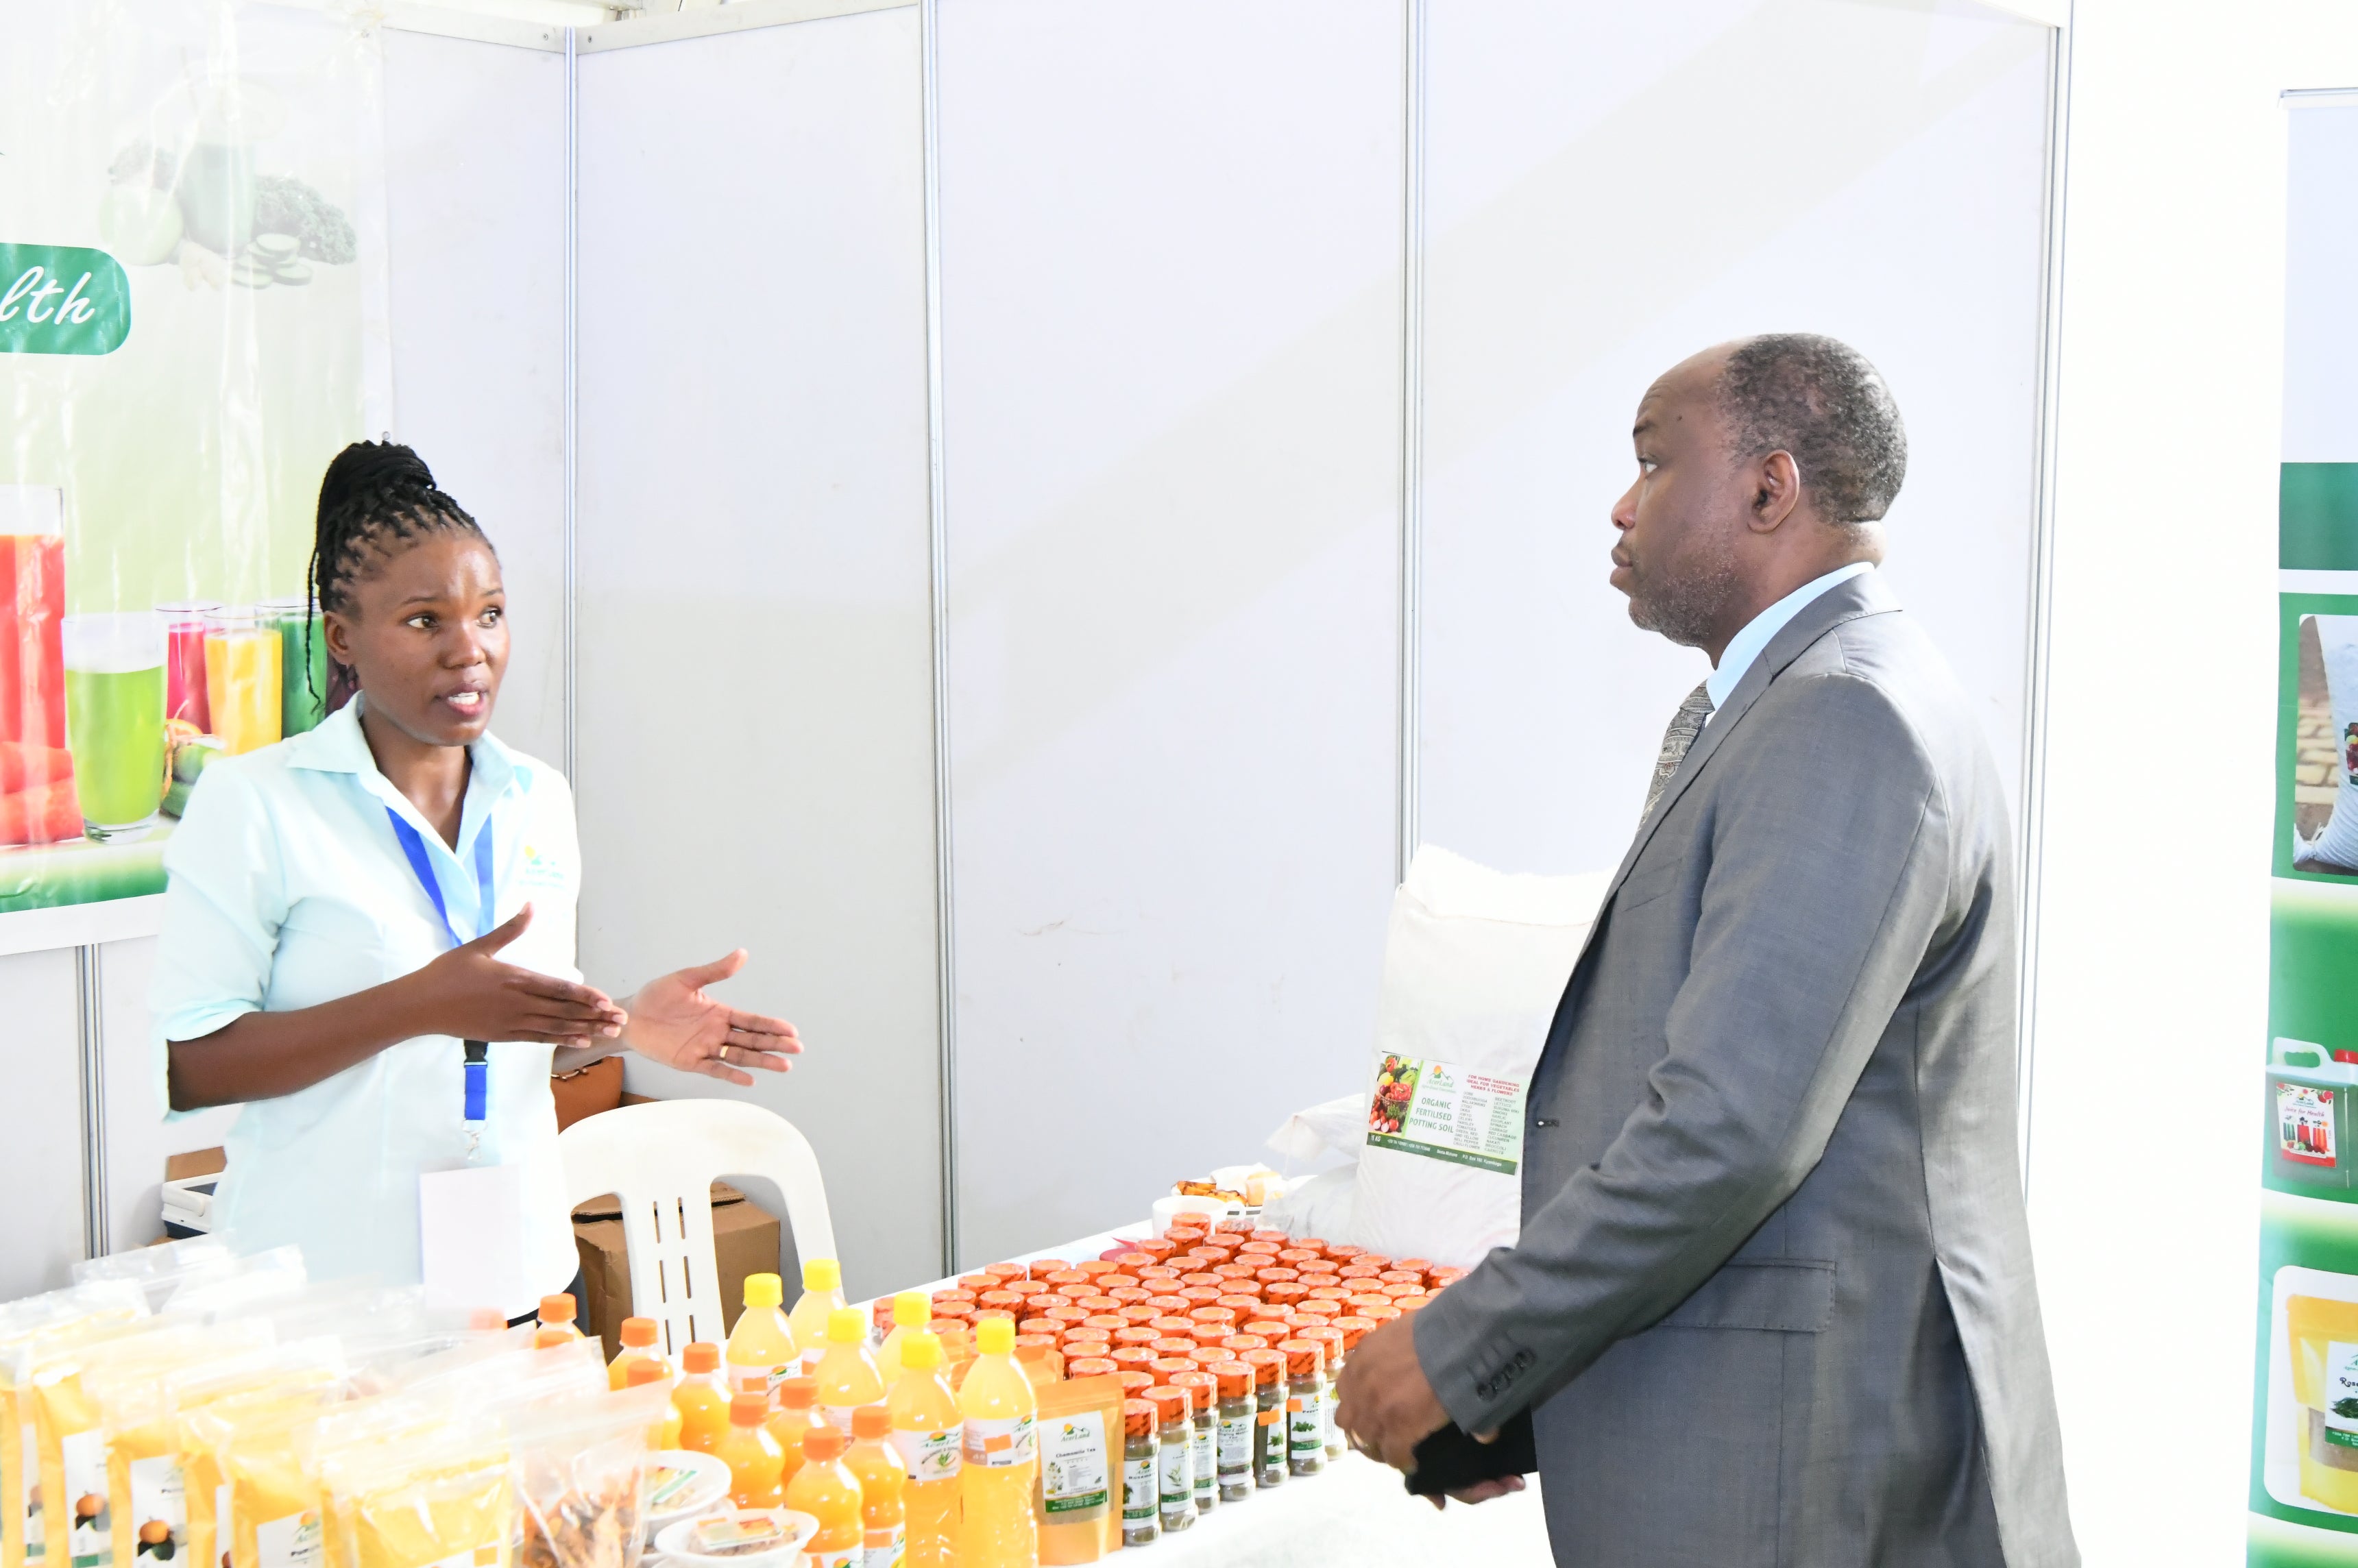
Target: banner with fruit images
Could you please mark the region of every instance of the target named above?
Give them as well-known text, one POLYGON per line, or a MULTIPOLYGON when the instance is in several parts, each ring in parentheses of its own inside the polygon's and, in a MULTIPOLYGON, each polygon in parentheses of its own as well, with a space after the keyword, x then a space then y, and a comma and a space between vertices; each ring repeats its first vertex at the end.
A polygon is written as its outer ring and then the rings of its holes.
POLYGON ((322 717, 323 650, 302 595, 318 485, 330 457, 380 422, 384 406, 380 59, 372 21, 358 13, 213 0, 97 0, 14 9, 0 72, 0 401, 9 417, 0 446, 0 938, 43 910, 160 893, 162 850, 206 762, 308 730, 322 717))

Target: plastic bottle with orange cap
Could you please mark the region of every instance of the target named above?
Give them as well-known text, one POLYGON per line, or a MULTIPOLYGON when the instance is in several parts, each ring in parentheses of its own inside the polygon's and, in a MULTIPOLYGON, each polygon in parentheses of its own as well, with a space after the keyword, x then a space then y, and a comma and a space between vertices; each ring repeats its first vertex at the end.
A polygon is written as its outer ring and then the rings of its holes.
POLYGON ((884 1404, 861 1405, 853 1414, 853 1444, 844 1460, 860 1485, 864 1549, 861 1568, 902 1568, 905 1552, 905 1477, 898 1453, 892 1447, 892 1416, 884 1404))
POLYGON ((843 1460, 849 1444, 845 1434, 829 1423, 810 1427, 802 1438, 802 1463, 784 1490, 784 1507, 817 1519, 819 1528, 807 1543, 802 1562, 808 1568, 859 1568, 865 1552, 864 1497, 860 1478, 843 1460))
POLYGON ((730 1399, 720 1375, 720 1346, 711 1342, 694 1342, 682 1350, 682 1377, 672 1391, 673 1403, 681 1419, 680 1447, 712 1454, 730 1425, 730 1399))
POLYGON ((785 1458, 782 1447, 763 1424, 769 1407, 766 1394, 742 1390, 732 1397, 730 1406, 730 1426, 711 1452, 730 1469, 730 1498, 740 1509, 773 1509, 784 1501, 781 1480, 785 1458))

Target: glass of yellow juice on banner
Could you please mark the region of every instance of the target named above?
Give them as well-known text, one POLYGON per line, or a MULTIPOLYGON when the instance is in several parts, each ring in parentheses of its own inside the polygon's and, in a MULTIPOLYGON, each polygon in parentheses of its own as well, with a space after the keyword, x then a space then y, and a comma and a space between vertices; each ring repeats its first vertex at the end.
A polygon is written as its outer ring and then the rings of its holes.
POLYGON ((288 738, 315 729, 324 717, 328 682, 328 665, 323 626, 308 597, 296 596, 264 600, 257 608, 280 638, 281 738, 288 738))
POLYGON ((89 837, 103 841, 136 839, 153 828, 166 785, 166 623, 151 611, 67 615, 61 623, 68 734, 79 801, 89 837))
POLYGON ((209 708, 214 733, 229 754, 243 754, 282 739, 281 633, 260 607, 238 605, 207 615, 204 651, 209 708))

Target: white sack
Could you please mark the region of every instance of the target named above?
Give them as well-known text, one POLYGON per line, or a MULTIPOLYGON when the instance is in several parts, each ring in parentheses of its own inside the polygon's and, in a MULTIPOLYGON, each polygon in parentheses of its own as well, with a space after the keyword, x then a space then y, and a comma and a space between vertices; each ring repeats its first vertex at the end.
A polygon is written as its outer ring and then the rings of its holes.
POLYGON ((1350 1241, 1390 1255, 1470 1267, 1493 1247, 1511 1244, 1518 1236, 1525 1091, 1563 991, 1609 879, 1603 871, 1552 878, 1497 872, 1433 846, 1420 847, 1391 908, 1379 1001, 1378 1038, 1364 1112, 1366 1125, 1351 1211, 1350 1241))
POLYGON ((1356 1091, 1296 1112, 1268 1139, 1266 1147, 1283 1160, 1289 1176, 1293 1166, 1306 1164, 1331 1152, 1356 1158, 1368 1130, 1368 1108, 1365 1096, 1356 1091))
POLYGON ((2351 767, 2353 750, 2358 750, 2358 616, 2319 615, 2309 618, 2314 624, 2326 676, 2335 739, 2337 796, 2329 819, 2315 839, 2296 842, 2296 863, 2319 860, 2336 869, 2358 870, 2358 774, 2351 767))

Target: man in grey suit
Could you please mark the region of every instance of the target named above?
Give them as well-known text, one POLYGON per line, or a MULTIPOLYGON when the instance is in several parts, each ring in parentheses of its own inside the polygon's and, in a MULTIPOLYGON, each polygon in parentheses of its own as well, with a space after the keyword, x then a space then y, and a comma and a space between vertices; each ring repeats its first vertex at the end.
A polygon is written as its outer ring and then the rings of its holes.
MULTIPOLYGON (((1906 460, 1900 416, 1875 368, 1833 339, 1783 334, 1720 346, 1671 369, 1644 396, 1634 432, 1639 477, 1614 509, 1613 579, 1638 625, 1707 653, 1715 669, 1672 719, 1643 816, 1556 1012, 1527 1098, 1521 1235, 1418 1312, 1368 1336, 1344 1370, 1339 1422, 1357 1445, 1407 1469, 1417 1442, 1449 1422, 1485 1437, 1530 1411, 1555 1560, 1569 1566, 2076 1564, 2018 1172, 2016 1130, 2015 918, 2005 799, 1974 714, 1942 658, 1874 570, 1906 460)), ((1459 1494, 1472 1502, 1522 1485, 1514 1477, 1459 1494)))

